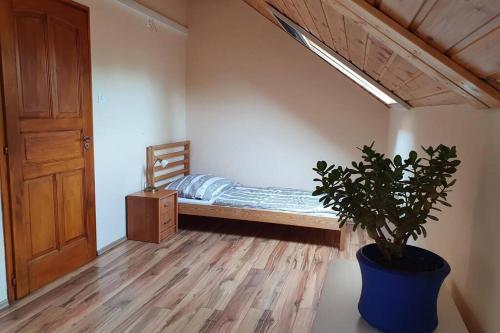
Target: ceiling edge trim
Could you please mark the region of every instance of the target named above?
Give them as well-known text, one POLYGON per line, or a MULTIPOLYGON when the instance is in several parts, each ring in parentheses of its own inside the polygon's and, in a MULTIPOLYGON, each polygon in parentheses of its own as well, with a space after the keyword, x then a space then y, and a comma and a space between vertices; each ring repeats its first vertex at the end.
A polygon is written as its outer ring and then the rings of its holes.
POLYGON ((117 1, 130 8, 142 14, 154 19, 158 21, 169 28, 170 28, 184 34, 188 34, 189 30, 188 28, 159 13, 139 3, 134 0, 117 0, 117 1))

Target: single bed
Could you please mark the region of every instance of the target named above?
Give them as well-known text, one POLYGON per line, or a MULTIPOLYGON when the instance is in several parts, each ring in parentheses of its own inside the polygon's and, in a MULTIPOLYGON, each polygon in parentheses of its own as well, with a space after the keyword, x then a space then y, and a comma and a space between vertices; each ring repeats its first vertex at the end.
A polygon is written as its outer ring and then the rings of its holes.
MULTIPOLYGON (((315 197, 312 197, 310 192, 293 189, 272 187, 264 188, 245 186, 238 184, 233 184, 232 186, 228 186, 219 193, 211 194, 207 197, 194 198, 187 194, 183 197, 184 191, 179 191, 179 214, 269 223, 333 230, 335 235, 334 243, 343 251, 345 243, 345 232, 338 228, 338 218, 328 210, 324 209, 315 197)), ((187 180, 191 183, 193 178, 202 176, 190 174, 190 141, 177 142, 147 147, 147 180, 148 186, 166 187, 187 180), (161 165, 160 161, 168 161, 166 168, 161 165)))

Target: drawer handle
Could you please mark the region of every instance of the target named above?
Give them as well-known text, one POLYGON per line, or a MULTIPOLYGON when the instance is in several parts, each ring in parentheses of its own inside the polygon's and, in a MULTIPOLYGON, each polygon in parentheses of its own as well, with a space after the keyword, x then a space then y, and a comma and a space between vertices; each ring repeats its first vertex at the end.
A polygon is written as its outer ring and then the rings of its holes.
POLYGON ((170 223, 171 219, 168 220, 162 223, 165 225, 170 223))
POLYGON ((163 206, 164 208, 168 208, 170 206, 168 204, 164 204, 163 206))

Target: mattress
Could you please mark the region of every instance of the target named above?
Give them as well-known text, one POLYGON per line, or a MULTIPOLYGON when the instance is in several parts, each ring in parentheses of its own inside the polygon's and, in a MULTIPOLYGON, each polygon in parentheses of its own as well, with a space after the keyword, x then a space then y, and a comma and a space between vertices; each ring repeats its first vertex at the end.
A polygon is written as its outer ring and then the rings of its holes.
POLYGON ((281 211, 300 213, 325 214, 333 215, 333 211, 329 209, 325 209, 319 201, 319 197, 314 197, 311 192, 301 190, 273 187, 262 188, 258 187, 237 186, 225 191, 213 199, 213 204, 223 206, 246 208, 281 211))
POLYGON ((212 200, 208 200, 192 199, 179 197, 178 199, 178 203, 192 204, 203 205, 211 205, 214 203, 215 199, 214 197, 212 200))

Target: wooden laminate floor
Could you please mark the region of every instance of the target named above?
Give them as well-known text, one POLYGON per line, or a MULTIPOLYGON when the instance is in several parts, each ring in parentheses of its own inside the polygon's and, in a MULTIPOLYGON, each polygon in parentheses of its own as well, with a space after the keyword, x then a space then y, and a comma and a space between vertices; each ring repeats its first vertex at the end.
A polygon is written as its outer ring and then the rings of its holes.
POLYGON ((327 267, 335 258, 351 258, 365 239, 349 231, 346 251, 341 252, 330 246, 332 235, 329 231, 256 223, 202 219, 195 221, 186 221, 178 234, 160 244, 155 244, 127 241, 70 275, 0 312, 0 332, 9 332, 308 332, 311 328, 327 267))

